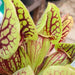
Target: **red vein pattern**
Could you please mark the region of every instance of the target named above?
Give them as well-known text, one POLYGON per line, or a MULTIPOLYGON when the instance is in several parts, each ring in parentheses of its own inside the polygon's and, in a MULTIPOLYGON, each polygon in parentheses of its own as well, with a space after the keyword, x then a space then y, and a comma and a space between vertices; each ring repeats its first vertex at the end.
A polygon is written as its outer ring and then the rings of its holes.
POLYGON ((30 66, 26 66, 28 67, 22 68, 14 73, 13 75, 34 75, 34 73, 30 66))
POLYGON ((20 33, 20 26, 19 21, 16 14, 15 8, 14 8, 12 3, 10 2, 12 1, 8 1, 8 4, 7 1, 3 1, 5 2, 5 7, 6 5, 5 10, 4 17, 3 21, 1 25, 0 32, 0 57, 2 57, 4 59, 10 58, 11 57, 13 53, 15 53, 17 49, 19 44, 20 36, 19 37, 20 33))
MULTIPOLYGON (((8 9, 6 10, 5 18, 3 19, 2 26, 5 20, 8 20, 8 25, 4 28, 1 27, 1 30, 0 31, 1 33, 0 33, 0 49, 3 48, 4 51, 4 45, 6 47, 6 46, 10 45, 11 48, 13 47, 11 46, 10 42, 13 42, 15 44, 14 41, 16 38, 14 38, 11 40, 8 38, 9 35, 12 35, 12 31, 11 30, 12 30, 12 28, 16 29, 12 24, 10 24, 10 19, 11 19, 12 15, 8 18, 6 17, 7 11, 12 11, 8 9), (2 34, 2 32, 6 31, 9 28, 9 32, 6 35, 2 34), (7 44, 3 44, 2 41, 6 39, 8 42, 7 44), (3 36, 2 38, 1 36, 3 36), (11 26, 10 26, 11 25, 11 26), (1 34, 2 34, 2 35, 1 34)), ((14 32, 15 33, 15 32, 14 32)), ((8 49, 7 49, 8 50, 8 49)), ((6 53, 5 54, 6 54, 6 53)))
POLYGON ((5 60, 1 58, 0 59, 0 67, 4 69, 6 71, 12 74, 13 73, 20 69, 20 68, 25 67, 25 63, 27 62, 23 62, 21 61, 25 61, 26 57, 25 58, 25 54, 21 48, 22 47, 19 47, 15 54, 10 58, 9 59, 5 59, 5 60), (23 58, 24 56, 24 60, 23 58))
POLYGON ((68 57, 64 52, 60 51, 58 52, 56 52, 48 57, 45 62, 43 68, 43 69, 49 66, 56 65, 65 65, 70 63, 70 59, 68 57))
POLYGON ((44 38, 40 36, 38 36, 38 40, 34 41, 31 41, 27 43, 28 50, 27 48, 28 52, 28 54, 32 63, 34 63, 37 58, 38 57, 43 44, 43 40, 44 38))
MULTIPOLYGON (((64 15, 62 18, 62 27, 63 25, 62 29, 63 27, 62 32, 62 36, 59 42, 62 42, 66 37, 70 31, 73 25, 73 18, 72 17, 68 15, 64 15)), ((51 42, 50 46, 51 46, 49 50, 47 55, 49 55, 52 50, 53 49, 55 45, 54 46, 51 42)))
POLYGON ((28 11, 21 1, 13 0, 12 1, 15 7, 17 15, 19 19, 21 27, 20 32, 22 38, 24 35, 25 40, 27 38, 35 40, 37 38, 37 34, 36 31, 35 26, 31 17, 30 16, 28 11))
POLYGON ((4 60, 0 58, 0 66, 5 70, 11 73, 12 73, 19 69, 21 64, 20 65, 21 61, 19 53, 19 49, 10 59, 4 60))
POLYGON ((47 56, 49 56, 55 45, 50 42, 50 46, 49 51, 48 50, 47 56))
POLYGON ((57 45, 57 50, 60 51, 58 50, 63 50, 71 59, 73 61, 75 57, 75 44, 71 44, 61 43, 57 45))
POLYGON ((0 75, 10 75, 10 73, 9 73, 0 67, 0 75))
POLYGON ((65 19, 61 18, 63 19, 62 22, 63 29, 62 32, 62 36, 60 42, 63 41, 70 31, 73 25, 73 18, 71 16, 67 15, 63 18, 65 19))
POLYGON ((43 36, 51 37, 49 38, 54 41, 55 39, 57 43, 58 42, 60 37, 61 37, 61 33, 62 29, 61 22, 59 15, 53 7, 52 7, 50 11, 48 12, 47 13, 47 17, 46 24, 40 32, 39 34, 43 36))
POLYGON ((74 68, 70 65, 61 66, 57 65, 58 66, 51 66, 47 68, 43 71, 41 75, 74 75, 75 73, 75 68, 74 68))

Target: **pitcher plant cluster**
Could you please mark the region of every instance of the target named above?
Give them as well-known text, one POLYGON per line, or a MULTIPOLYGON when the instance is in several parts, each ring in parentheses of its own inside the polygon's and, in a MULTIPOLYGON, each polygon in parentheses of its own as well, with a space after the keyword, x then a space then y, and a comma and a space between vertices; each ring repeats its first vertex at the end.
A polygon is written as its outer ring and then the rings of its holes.
POLYGON ((73 44, 63 43, 63 39, 64 40, 71 29, 73 24, 73 19, 70 15, 66 15, 61 18, 59 9, 56 5, 52 3, 48 3, 48 5, 44 12, 42 16, 37 23, 37 25, 35 25, 25 5, 19 0, 4 0, 4 16, 0 29, 0 74, 2 73, 9 75, 75 75, 75 68, 71 67, 70 65, 75 58, 75 44, 73 44), (56 52, 50 54, 54 47, 55 47, 56 52))

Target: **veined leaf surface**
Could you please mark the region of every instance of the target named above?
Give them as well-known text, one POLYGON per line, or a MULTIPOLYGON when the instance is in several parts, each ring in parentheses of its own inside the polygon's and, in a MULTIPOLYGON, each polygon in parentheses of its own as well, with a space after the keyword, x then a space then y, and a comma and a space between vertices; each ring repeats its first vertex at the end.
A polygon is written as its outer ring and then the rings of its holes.
POLYGON ((60 40, 60 42, 63 41, 70 31, 73 25, 73 18, 71 16, 67 15, 66 14, 63 18, 62 16, 62 36, 60 40))
POLYGON ((47 68, 42 72, 39 74, 37 75, 75 75, 75 67, 74 69, 71 65, 68 65, 64 66, 51 66, 47 68))
POLYGON ((10 73, 9 73, 0 67, 0 74, 3 75, 10 75, 10 73))
POLYGON ((22 47, 19 47, 17 51, 16 50, 15 55, 14 53, 12 57, 8 59, 4 59, 0 58, 0 67, 4 69, 6 71, 12 74, 13 73, 20 69, 20 68, 24 68, 25 66, 30 65, 30 61, 28 57, 25 53, 25 52, 22 47))
POLYGON ((51 53, 51 52, 53 49, 55 45, 50 42, 50 47, 48 51, 47 55, 48 57, 51 53))
POLYGON ((29 57, 26 52, 26 49, 22 48, 24 47, 19 47, 20 54, 21 58, 20 56, 21 62, 21 68, 26 66, 31 65, 31 62, 29 57))
POLYGON ((36 40, 38 36, 37 33, 34 22, 33 21, 29 13, 29 12, 22 2, 19 0, 11 0, 13 3, 15 7, 17 15, 19 19, 20 23, 20 31, 21 37, 24 36, 25 40, 36 40))
POLYGON ((15 72, 13 75, 34 75, 34 73, 30 66, 28 66, 26 67, 21 69, 15 72))
POLYGON ((39 54, 42 47, 43 41, 45 39, 39 36, 38 39, 39 40, 33 41, 28 41, 27 46, 28 54, 32 63, 34 63, 36 60, 39 54))
POLYGON ((65 65, 70 63, 70 61, 68 57, 64 52, 60 51, 56 52, 52 54, 49 56, 48 57, 46 60, 42 69, 44 69, 50 66, 57 65, 65 65))
POLYGON ((18 47, 20 39, 20 26, 19 21, 17 17, 15 9, 11 1, 9 0, 4 0, 5 7, 4 10, 4 18, 0 28, 0 57, 4 59, 7 59, 11 57, 16 51, 18 47))
POLYGON ((60 15, 59 9, 53 4, 52 3, 48 3, 47 9, 45 11, 43 15, 37 24, 37 30, 39 34, 40 35, 44 37, 51 37, 49 38, 53 41, 51 42, 54 43, 60 42, 59 41, 61 37, 62 31, 62 27, 60 15), (44 20, 44 18, 45 18, 45 19, 44 20))
POLYGON ((27 45, 28 55, 29 56, 32 63, 33 69, 36 67, 38 67, 42 62, 47 53, 50 46, 50 40, 46 38, 40 36, 39 35, 38 40, 34 41, 28 41, 27 45))
POLYGON ((62 43, 58 43, 60 44, 56 44, 55 47, 58 51, 62 51, 61 50, 65 52, 69 57, 70 58, 72 59, 70 60, 74 60, 75 58, 75 44, 62 43))
MULTIPOLYGON (((70 31, 73 25, 73 18, 72 17, 68 15, 64 15, 62 18, 62 34, 61 38, 59 42, 62 42, 66 37, 70 31)), ((51 45, 49 46, 51 46, 48 52, 48 56, 52 50, 53 49, 55 45, 54 46, 51 42, 51 45)))

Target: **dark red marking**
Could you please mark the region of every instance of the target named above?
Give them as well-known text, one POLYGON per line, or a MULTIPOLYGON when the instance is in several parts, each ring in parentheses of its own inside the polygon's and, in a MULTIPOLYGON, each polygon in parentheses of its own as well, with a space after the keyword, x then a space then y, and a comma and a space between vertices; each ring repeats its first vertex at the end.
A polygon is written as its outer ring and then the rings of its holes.
MULTIPOLYGON (((52 59, 56 57, 56 60, 55 58, 54 63, 53 61, 51 65, 53 65, 58 62, 59 65, 60 64, 61 64, 65 61, 63 60, 68 60, 68 62, 64 62, 66 63, 64 65, 70 62, 69 57, 68 59, 67 53, 66 55, 63 51, 59 51, 55 53, 50 56, 49 55, 50 59, 47 63, 44 68, 52 61, 54 60, 52 59), (61 56, 58 55, 61 54, 61 56), (63 57, 62 59, 60 58, 63 57), (57 61, 61 61, 59 62, 57 61)), ((46 61, 45 60, 45 62, 46 62, 46 61)))
POLYGON ((5 60, 1 58, 0 59, 2 59, 2 62, 0 62, 0 66, 6 71, 8 70, 8 72, 13 73, 15 72, 11 69, 13 66, 14 65, 11 65, 12 64, 11 60, 12 60, 16 69, 17 72, 19 66, 19 70, 21 67, 21 60, 19 48, 16 53, 10 58, 6 60, 5 60), (17 61, 14 59, 17 58, 17 61), (17 64, 18 62, 18 66, 17 64), (15 56, 15 57, 14 58, 14 56, 15 56), (6 65, 3 65, 4 64, 6 65), (10 63, 10 66, 9 65, 10 63))
POLYGON ((2 49, 2 43, 0 41, 0 49, 2 49))
POLYGON ((34 35, 27 33, 30 32, 34 34, 36 32, 32 32, 31 30, 35 30, 35 28, 30 28, 28 27, 33 25, 30 25, 27 19, 28 19, 30 18, 25 19, 25 14, 24 16, 25 12, 22 7, 14 7, 16 8, 17 16, 19 17, 20 12, 19 14, 17 10, 22 9, 23 10, 23 14, 21 15, 23 15, 23 19, 19 19, 20 23, 22 21, 26 21, 28 23, 26 25, 20 24, 23 26, 21 30, 20 31, 20 35, 25 37, 26 39, 29 34, 31 37, 34 35), (28 30, 24 32, 23 32, 25 28, 28 28, 28 30))
MULTIPOLYGON (((56 27, 56 29, 59 28, 60 24, 59 25, 59 26, 56 25, 57 21, 58 23, 59 21, 58 19, 53 25, 52 22, 53 18, 59 19, 58 18, 57 16, 56 18, 57 13, 55 16, 53 16, 54 12, 52 7, 51 12, 52 12, 52 16, 50 22, 51 26, 50 27, 50 34, 53 34, 52 30, 51 32, 51 28, 54 24, 56 27)), ((57 31, 56 33, 58 33, 57 31)))
POLYGON ((70 29, 69 25, 71 22, 71 21, 63 28, 63 32, 66 28, 70 29))
POLYGON ((51 61, 53 58, 59 53, 56 53, 56 55, 52 55, 51 59, 48 61, 44 68, 46 68, 46 67, 51 61))
MULTIPOLYGON (((10 20, 12 17, 12 12, 11 15, 9 18, 6 17, 7 13, 7 11, 12 11, 10 9, 6 9, 5 13, 6 11, 5 16, 2 23, 0 31, 0 36, 1 38, 1 33, 7 29, 8 29, 11 24, 11 28, 10 28, 8 33, 4 36, 2 36, 4 37, 0 39, 0 49, 4 47, 2 46, 6 46, 10 45, 11 49, 12 47, 10 44, 10 42, 13 42, 15 45, 14 40, 17 38, 13 38, 13 40, 9 40, 8 35, 9 35, 13 34, 11 32, 12 28, 16 29, 15 28, 11 23, 10 25, 10 20), (4 22, 7 18, 8 22, 8 23, 6 27, 2 29, 2 26, 4 22), (8 41, 8 43, 6 44, 1 43, 2 40, 4 40, 7 39, 8 41)), ((4 48, 3 50, 5 51, 4 48)), ((2 54, 3 54, 3 53, 2 52, 2 54)), ((6 53, 5 52, 5 54, 6 54, 6 53)))
MULTIPOLYGON (((69 46, 69 49, 67 49, 67 51, 66 52, 70 51, 70 49, 72 49, 73 48, 73 46, 69 46)), ((68 47, 67 48, 68 48, 68 47)))
POLYGON ((26 75, 26 72, 24 71, 22 71, 22 74, 26 75))

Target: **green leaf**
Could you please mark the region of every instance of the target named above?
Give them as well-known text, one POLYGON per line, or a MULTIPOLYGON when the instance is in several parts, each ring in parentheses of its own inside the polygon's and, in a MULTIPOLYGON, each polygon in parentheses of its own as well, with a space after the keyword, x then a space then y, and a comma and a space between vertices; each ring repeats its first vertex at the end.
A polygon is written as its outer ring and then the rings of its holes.
POLYGON ((57 44, 55 46, 56 50, 61 51, 61 50, 65 52, 68 56, 70 59, 71 57, 72 62, 75 58, 75 44, 62 43, 57 44))
POLYGON ((4 12, 4 18, 0 28, 0 57, 4 59, 7 59, 11 57, 16 51, 18 47, 20 39, 20 26, 19 21, 17 17, 15 9, 11 1, 9 0, 4 0, 5 7, 4 12))
POLYGON ((20 54, 21 64, 21 68, 27 66, 27 65, 31 65, 31 62, 29 57, 25 51, 27 50, 25 49, 24 51, 23 47, 19 47, 20 54))
POLYGON ((75 67, 74 69, 71 65, 68 65, 64 66, 51 66, 47 68, 42 72, 39 74, 37 75, 75 75, 75 67))
POLYGON ((37 33, 34 22, 33 21, 29 13, 29 12, 23 3, 19 0, 11 0, 13 3, 15 7, 17 14, 18 17, 20 22, 20 33, 22 38, 24 35, 24 39, 27 41, 28 40, 36 40, 38 36, 37 33))
POLYGON ((36 61, 34 65, 37 69, 38 65, 39 67, 40 65, 43 61, 45 57, 46 56, 50 46, 50 40, 46 38, 44 38, 41 50, 36 61))
POLYGON ((0 75, 9 75, 11 74, 0 67, 0 75))
POLYGON ((39 36, 38 39, 39 40, 33 41, 28 41, 27 44, 27 48, 28 56, 29 56, 32 63, 33 65, 34 63, 37 59, 37 57, 38 57, 41 50, 44 38, 39 36))
POLYGON ((29 56, 32 63, 33 69, 34 69, 39 66, 42 62, 48 51, 50 46, 50 40, 46 38, 44 38, 40 36, 39 35, 38 40, 34 41, 28 41, 27 45, 27 49, 28 55, 29 56))
POLYGON ((13 75, 34 75, 34 73, 30 66, 28 66, 26 67, 21 69, 15 72, 13 75))
POLYGON ((63 25, 62 30, 62 36, 60 40, 60 42, 64 40, 72 28, 73 24, 73 18, 71 16, 67 15, 66 15, 62 17, 62 27, 63 25))
POLYGON ((54 42, 54 44, 58 42, 59 42, 60 39, 62 34, 62 25, 60 15, 59 9, 53 4, 52 3, 48 3, 47 9, 45 11, 43 15, 37 24, 36 28, 37 27, 38 34, 44 37, 49 37, 51 40, 53 44, 54 42))
POLYGON ((70 63, 70 61, 68 57, 64 52, 60 51, 56 52, 52 54, 49 56, 48 57, 45 62, 43 67, 42 70, 50 66, 57 65, 65 65, 70 63))
POLYGON ((25 52, 25 50, 21 47, 19 47, 17 51, 16 50, 15 55, 14 53, 12 57, 8 59, 4 59, 0 58, 0 67, 4 69, 6 71, 12 74, 13 73, 20 69, 21 68, 23 68, 27 66, 27 65, 31 65, 30 59, 29 58, 25 52))
POLYGON ((46 24, 47 16, 47 14, 51 8, 52 7, 47 6, 47 7, 44 13, 40 19, 39 20, 36 27, 37 29, 38 34, 43 28, 46 24))
MULTIPOLYGON (((72 28, 73 24, 73 18, 69 15, 64 15, 62 18, 62 34, 61 38, 59 42, 62 42, 66 37, 72 28)), ((47 55, 49 55, 52 50, 54 47, 54 46, 51 42, 51 46, 47 55)))

